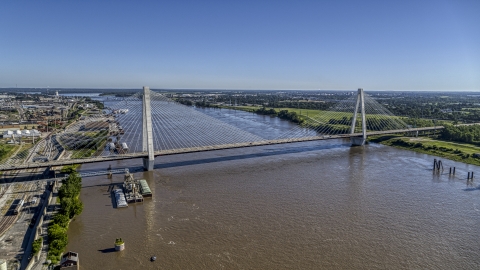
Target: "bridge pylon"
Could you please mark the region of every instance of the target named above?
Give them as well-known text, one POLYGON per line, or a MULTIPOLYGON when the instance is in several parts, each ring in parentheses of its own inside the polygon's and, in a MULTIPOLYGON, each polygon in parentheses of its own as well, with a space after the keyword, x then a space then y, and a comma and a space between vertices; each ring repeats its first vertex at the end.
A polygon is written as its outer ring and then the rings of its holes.
POLYGON ((144 170, 148 171, 152 171, 154 167, 154 159, 153 138, 152 121, 151 112, 150 91, 149 87, 145 86, 143 88, 143 111, 142 122, 143 122, 142 126, 143 128, 142 133, 143 137, 142 142, 142 151, 148 153, 148 157, 143 158, 143 162, 144 170))
POLYGON ((352 146, 360 146, 365 144, 367 137, 366 120, 364 95, 363 88, 359 88, 358 91, 357 96, 357 100, 352 120, 350 134, 354 134, 355 132, 355 128, 357 117, 359 106, 360 108, 361 117, 362 125, 362 136, 360 137, 351 137, 351 140, 352 146))

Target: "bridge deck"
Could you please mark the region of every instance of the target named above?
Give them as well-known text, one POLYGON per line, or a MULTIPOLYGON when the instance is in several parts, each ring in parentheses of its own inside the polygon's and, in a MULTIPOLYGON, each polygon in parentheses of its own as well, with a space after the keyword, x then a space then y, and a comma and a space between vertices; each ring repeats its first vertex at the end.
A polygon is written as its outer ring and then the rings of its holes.
MULTIPOLYGON (((176 149, 155 151, 155 156, 169 155, 219 150, 228 149, 250 147, 268 145, 302 142, 335 139, 357 137, 362 136, 362 133, 355 133, 351 134, 334 135, 324 136, 316 136, 297 138, 271 140, 267 140, 254 142, 217 145, 189 148, 182 148, 176 149)), ((40 163, 30 163, 18 165, 0 165, 0 171, 6 171, 28 169, 45 167, 60 166, 108 161, 128 159, 140 158, 149 156, 147 152, 142 152, 136 153, 118 155, 94 157, 90 158, 57 160, 40 163)), ((408 129, 383 131, 376 131, 368 132, 367 135, 381 135, 411 132, 436 130, 445 128, 442 126, 435 127, 415 128, 408 129)))

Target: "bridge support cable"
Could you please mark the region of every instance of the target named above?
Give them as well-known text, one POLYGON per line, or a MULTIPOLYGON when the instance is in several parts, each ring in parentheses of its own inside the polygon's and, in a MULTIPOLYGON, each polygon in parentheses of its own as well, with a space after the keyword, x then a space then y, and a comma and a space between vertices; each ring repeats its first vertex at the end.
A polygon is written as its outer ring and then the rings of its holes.
POLYGON ((309 134, 307 136, 320 136, 318 137, 332 136, 340 134, 345 133, 348 128, 349 127, 344 125, 348 123, 345 117, 345 114, 348 109, 350 101, 343 100, 334 107, 326 111, 323 111, 315 115, 309 117, 305 117, 305 120, 303 124, 295 127, 288 132, 283 135, 282 138, 288 138, 292 141, 301 136, 305 137, 305 134, 309 134), (311 135, 310 134, 312 130, 315 134, 311 135))
MULTIPOLYGON (((96 114, 84 113, 79 120, 70 124, 66 129, 51 135, 48 140, 37 142, 36 148, 24 149, 20 147, 15 155, 0 165, 0 169, 14 167, 39 167, 37 163, 31 161, 39 153, 51 152, 45 148, 59 148, 53 153, 48 153, 52 158, 45 162, 50 166, 131 158, 146 158, 148 162, 152 161, 154 155, 162 155, 270 144, 338 138, 360 137, 363 143, 367 134, 385 134, 409 130, 400 117, 395 116, 374 99, 361 91, 347 97, 329 109, 307 117, 302 115, 304 122, 300 125, 292 125, 286 132, 280 132, 272 127, 276 135, 267 134, 270 128, 267 123, 257 123, 252 127, 236 126, 227 120, 234 115, 220 116, 221 110, 205 108, 197 108, 181 104, 160 93, 150 90, 146 87, 143 91, 122 99, 115 103, 109 102, 104 114, 96 114), (150 122, 147 116, 145 99, 150 99, 150 122), (362 116, 361 120, 356 118, 362 116)), ((144 167, 149 168, 150 162, 144 167)))
MULTIPOLYGON (((187 148, 193 145, 197 148, 203 146, 208 145, 208 142, 205 142, 203 137, 198 135, 199 130, 197 126, 197 129, 194 124, 203 125, 199 122, 195 122, 195 117, 191 115, 191 111, 187 110, 182 113, 177 113, 178 109, 174 108, 174 109, 165 110, 165 111, 160 110, 158 113, 159 117, 158 121, 159 125, 168 126, 170 131, 174 133, 166 136, 176 139, 177 148, 187 148)), ((173 101, 168 101, 168 107, 175 105, 173 101)), ((203 122, 203 120, 198 118, 199 121, 203 122)))
POLYGON ((372 109, 372 110, 371 114, 375 114, 382 117, 381 118, 385 121, 384 122, 388 124, 388 129, 407 129, 409 128, 407 124, 403 121, 401 117, 397 116, 396 116, 387 109, 372 98, 367 95, 365 96, 366 104, 369 105, 372 109))
POLYGON ((231 125, 197 111, 196 109, 180 104, 168 99, 160 94, 156 93, 152 95, 152 113, 154 121, 159 126, 165 127, 159 130, 162 137, 168 138, 172 143, 174 147, 170 147, 163 145, 159 145, 158 149, 193 148, 210 148, 214 145, 232 144, 253 141, 260 141, 264 139, 237 128, 231 125))
POLYGON ((319 136, 332 136, 340 134, 347 134, 349 129, 349 121, 351 121, 349 116, 353 110, 353 105, 354 103, 352 98, 350 98, 340 102, 335 106, 327 111, 323 111, 310 119, 318 123, 312 123, 312 121, 307 121, 307 126, 317 132, 319 136))
POLYGON ((360 98, 357 97, 356 105, 354 111, 351 124, 350 134, 351 134, 355 133, 355 129, 357 117, 358 110, 360 103, 360 98))
MULTIPOLYGON (((368 117, 367 124, 367 130, 370 131, 377 131, 386 130, 401 129, 406 127, 404 126, 399 126, 395 121, 394 123, 393 119, 389 119, 383 115, 376 113, 377 114, 372 114, 371 117, 368 117)), ((368 103, 366 103, 366 110, 371 112, 376 110, 368 103)))

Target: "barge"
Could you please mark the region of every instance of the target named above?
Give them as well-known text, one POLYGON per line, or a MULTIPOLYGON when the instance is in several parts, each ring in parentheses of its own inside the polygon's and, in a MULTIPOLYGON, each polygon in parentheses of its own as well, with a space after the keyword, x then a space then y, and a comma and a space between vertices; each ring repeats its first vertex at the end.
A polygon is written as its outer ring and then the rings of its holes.
POLYGON ((143 197, 152 197, 152 193, 146 180, 144 179, 143 179, 138 180, 138 181, 140 188, 140 192, 143 197))
POLYGON ((126 207, 128 207, 128 204, 126 200, 125 196, 122 190, 120 189, 116 189, 112 191, 114 193, 117 205, 117 208, 126 207))

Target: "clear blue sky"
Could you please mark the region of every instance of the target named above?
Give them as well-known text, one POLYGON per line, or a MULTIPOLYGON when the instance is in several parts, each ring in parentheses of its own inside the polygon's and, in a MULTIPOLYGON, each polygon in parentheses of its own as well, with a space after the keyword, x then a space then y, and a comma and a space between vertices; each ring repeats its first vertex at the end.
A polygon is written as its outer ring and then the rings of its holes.
POLYGON ((480 0, 350 1, 231 1, 227 0, 209 1, 43 1, 2 1, 0 8, 0 87, 34 87, 139 88, 145 84, 153 88, 265 89, 354 89, 361 87, 367 90, 480 90, 480 0))

